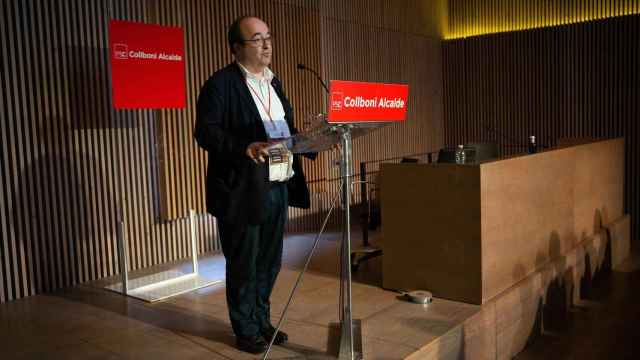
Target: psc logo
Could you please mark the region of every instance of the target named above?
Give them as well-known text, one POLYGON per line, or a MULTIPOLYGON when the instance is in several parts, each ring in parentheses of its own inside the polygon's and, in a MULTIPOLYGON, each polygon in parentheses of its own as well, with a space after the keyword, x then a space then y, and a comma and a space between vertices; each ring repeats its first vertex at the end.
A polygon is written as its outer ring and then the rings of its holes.
POLYGON ((331 95, 331 101, 330 99, 331 105, 331 109, 335 111, 340 111, 342 108, 343 100, 344 96, 342 92, 332 92, 331 95))
POLYGON ((114 54, 113 53, 114 59, 128 59, 128 45, 126 44, 114 44, 113 48, 114 54))

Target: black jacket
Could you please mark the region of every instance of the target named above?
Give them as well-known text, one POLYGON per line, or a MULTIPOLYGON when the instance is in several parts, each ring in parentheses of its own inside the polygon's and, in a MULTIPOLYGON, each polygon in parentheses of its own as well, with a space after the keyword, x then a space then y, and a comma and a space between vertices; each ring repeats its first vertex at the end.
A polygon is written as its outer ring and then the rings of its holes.
MULTIPOLYGON (((249 143, 268 140, 260 115, 244 79, 244 74, 235 62, 213 74, 204 84, 197 101, 196 120, 194 135, 198 145, 208 152, 208 164, 206 184, 206 200, 208 212, 223 221, 239 224, 260 224, 265 220, 263 210, 269 188, 267 163, 256 164, 244 153, 249 143)), ((300 162, 299 156, 295 154, 293 165, 294 175, 287 183, 289 194, 289 206, 309 208, 310 204, 309 192, 300 162)), ((297 131, 293 122, 293 109, 284 92, 280 81, 275 76, 271 82, 283 106, 286 120, 293 136, 297 131)))

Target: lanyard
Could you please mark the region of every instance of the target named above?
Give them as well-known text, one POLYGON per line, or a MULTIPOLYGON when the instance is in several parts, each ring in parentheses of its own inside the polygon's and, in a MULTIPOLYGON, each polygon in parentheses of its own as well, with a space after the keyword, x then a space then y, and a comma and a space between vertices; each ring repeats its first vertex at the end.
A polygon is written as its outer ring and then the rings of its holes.
POLYGON ((246 77, 245 76, 245 81, 247 84, 250 90, 255 94, 266 113, 269 119, 275 128, 275 123, 274 125, 273 121, 270 110, 271 110, 271 94, 270 87, 269 83, 267 86, 268 94, 268 108, 263 101, 261 96, 258 93, 251 85, 246 77))

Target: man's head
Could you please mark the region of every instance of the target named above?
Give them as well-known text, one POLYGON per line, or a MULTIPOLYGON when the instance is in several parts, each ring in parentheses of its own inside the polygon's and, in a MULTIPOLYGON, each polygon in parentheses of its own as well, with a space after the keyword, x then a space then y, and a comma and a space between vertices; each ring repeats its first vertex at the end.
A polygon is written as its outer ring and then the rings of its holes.
POLYGON ((229 46, 237 61, 248 67, 252 70, 261 70, 268 66, 271 62, 272 50, 271 35, 268 25, 257 17, 249 16, 244 16, 234 21, 235 22, 229 27, 228 37, 229 46))

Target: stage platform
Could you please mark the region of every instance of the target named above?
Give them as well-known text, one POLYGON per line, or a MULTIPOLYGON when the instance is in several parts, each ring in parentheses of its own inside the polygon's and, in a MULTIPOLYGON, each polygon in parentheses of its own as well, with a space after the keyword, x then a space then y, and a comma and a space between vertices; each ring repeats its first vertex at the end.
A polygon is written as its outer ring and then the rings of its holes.
MULTIPOLYGON (((83 286, 55 295, 40 295, 2 306, 3 318, 8 319, 3 329, 1 341, 4 352, 15 354, 11 358, 35 358, 60 351, 71 353, 76 350, 89 357, 94 358, 176 359, 253 359, 258 357, 236 351, 226 308, 224 286, 215 286, 179 296, 160 303, 149 304, 95 288, 83 286), (38 340, 26 343, 22 339, 38 340)), ((430 345, 436 353, 447 349, 446 342, 456 342, 456 329, 479 312, 479 306, 438 299, 428 306, 419 305, 400 300, 397 293, 383 290, 377 287, 355 283, 353 287, 353 300, 354 317, 362 319, 365 359, 403 359, 430 345)), ((329 323, 337 321, 338 311, 337 303, 339 288, 336 278, 320 274, 308 273, 290 310, 284 329, 291 338, 286 345, 274 347, 270 359, 305 358, 323 358, 329 343, 329 323)), ((272 297, 272 312, 279 315, 297 274, 296 270, 284 269, 279 278, 272 297)), ((202 260, 201 269, 206 271, 207 266, 224 261, 215 255, 202 260)))
MULTIPOLYGON (((496 359, 511 358, 542 330, 543 319, 547 318, 546 327, 561 326, 569 305, 587 301, 589 283, 605 266, 607 242, 601 237, 585 239, 571 254, 548 263, 516 285, 482 306, 440 299, 426 306, 405 302, 397 293, 383 289, 374 283, 380 282, 379 259, 363 264, 353 286, 353 309, 355 318, 362 319, 364 359, 496 359)), ((223 285, 217 285, 179 296, 159 303, 149 304, 100 289, 102 283, 95 286, 81 286, 51 295, 39 295, 0 306, 0 346, 10 359, 74 358, 81 359, 254 359, 260 358, 234 349, 234 339, 228 319, 223 285)), ((328 238, 323 241, 290 309, 284 328, 291 340, 283 346, 275 346, 270 359, 307 358, 311 359, 326 358, 329 340, 329 324, 338 320, 338 280, 331 270, 339 234, 328 234, 328 238)), ((272 321, 276 322, 296 277, 301 256, 312 242, 312 235, 289 235, 285 243, 285 264, 272 295, 272 321)), ((204 275, 212 278, 223 274, 224 260, 219 254, 201 258, 200 269, 204 275)))

